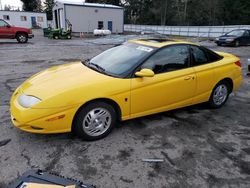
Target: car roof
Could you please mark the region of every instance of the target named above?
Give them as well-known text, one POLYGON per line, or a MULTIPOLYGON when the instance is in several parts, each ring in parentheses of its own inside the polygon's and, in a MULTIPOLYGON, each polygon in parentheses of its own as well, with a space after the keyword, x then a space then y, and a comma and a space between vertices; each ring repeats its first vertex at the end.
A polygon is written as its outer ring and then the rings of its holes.
POLYGON ((139 44, 143 45, 148 46, 159 48, 160 48, 171 45, 178 44, 189 44, 199 46, 201 45, 197 44, 191 42, 179 40, 163 38, 152 38, 148 39, 138 39, 130 40, 127 42, 139 44))
POLYGON ((250 31, 249 29, 235 29, 228 32, 236 31, 240 31, 242 30, 247 31, 245 30, 249 31, 250 31))

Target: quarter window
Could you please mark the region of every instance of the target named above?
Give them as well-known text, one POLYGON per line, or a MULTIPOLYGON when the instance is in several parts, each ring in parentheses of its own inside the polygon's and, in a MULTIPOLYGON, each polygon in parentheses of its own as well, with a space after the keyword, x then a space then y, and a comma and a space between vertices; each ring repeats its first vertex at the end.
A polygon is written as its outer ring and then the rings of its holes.
POLYGON ((157 52, 152 56, 143 64, 141 68, 147 68, 153 70, 155 74, 159 74, 161 73, 173 71, 183 69, 189 67, 189 50, 187 46, 185 45, 177 45, 173 46, 167 47, 157 52))
POLYGON ((191 50, 193 57, 193 65, 195 66, 204 64, 208 63, 208 59, 206 55, 206 52, 201 49, 200 48, 195 46, 191 46, 191 50))
POLYGON ((9 15, 3 15, 3 19, 6 20, 10 20, 10 19, 9 15))
POLYGON ((27 17, 25 16, 21 16, 21 21, 27 21, 27 17))

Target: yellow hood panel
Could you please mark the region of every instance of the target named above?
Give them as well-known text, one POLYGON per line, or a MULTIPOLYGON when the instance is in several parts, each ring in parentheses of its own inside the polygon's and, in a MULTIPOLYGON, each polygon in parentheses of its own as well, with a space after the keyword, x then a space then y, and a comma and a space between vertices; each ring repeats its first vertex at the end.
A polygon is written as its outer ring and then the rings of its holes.
POLYGON ((37 97, 43 100, 52 96, 59 93, 65 92, 65 90, 70 90, 76 87, 83 85, 91 85, 101 80, 111 79, 111 77, 101 74, 87 67, 80 62, 76 62, 78 63, 73 63, 52 67, 33 76, 27 80, 23 83, 22 88, 23 92, 27 95, 32 95, 37 97))
POLYGON ((78 105, 78 104, 82 104, 87 101, 101 97, 110 97, 120 95, 124 93, 129 92, 130 84, 129 79, 116 78, 102 74, 91 69, 87 67, 80 62, 73 63, 57 66, 50 68, 35 75, 30 78, 23 83, 20 90, 25 94, 37 97, 43 100, 31 108, 54 108, 78 105))

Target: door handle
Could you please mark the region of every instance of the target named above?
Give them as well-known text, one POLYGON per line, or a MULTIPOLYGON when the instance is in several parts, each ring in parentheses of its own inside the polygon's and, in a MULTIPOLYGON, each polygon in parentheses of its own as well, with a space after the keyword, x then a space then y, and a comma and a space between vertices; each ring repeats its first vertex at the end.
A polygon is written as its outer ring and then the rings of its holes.
POLYGON ((193 77, 191 76, 187 76, 183 79, 185 80, 189 80, 193 77))
POLYGON ((193 80, 196 78, 193 76, 187 76, 183 79, 186 80, 194 79, 193 80))

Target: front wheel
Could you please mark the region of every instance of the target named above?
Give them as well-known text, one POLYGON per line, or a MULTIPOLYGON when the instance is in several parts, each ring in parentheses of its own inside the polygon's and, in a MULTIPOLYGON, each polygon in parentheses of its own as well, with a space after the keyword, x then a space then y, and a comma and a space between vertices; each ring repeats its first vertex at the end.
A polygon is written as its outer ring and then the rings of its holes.
POLYGON ((81 137, 85 140, 91 141, 96 140, 103 138, 109 134, 112 130, 115 125, 117 118, 116 112, 112 106, 106 103, 97 101, 99 102, 97 102, 91 103, 83 107, 77 114, 72 128, 74 133, 81 137))
POLYGON ((26 43, 28 41, 28 37, 27 34, 23 33, 18 33, 20 34, 17 34, 16 38, 19 43, 26 43))
POLYGON ((219 82, 214 88, 212 92, 210 97, 209 102, 210 107, 215 108, 219 108, 223 106, 226 102, 230 93, 230 87, 228 83, 229 82, 223 81, 221 82, 219 82))

